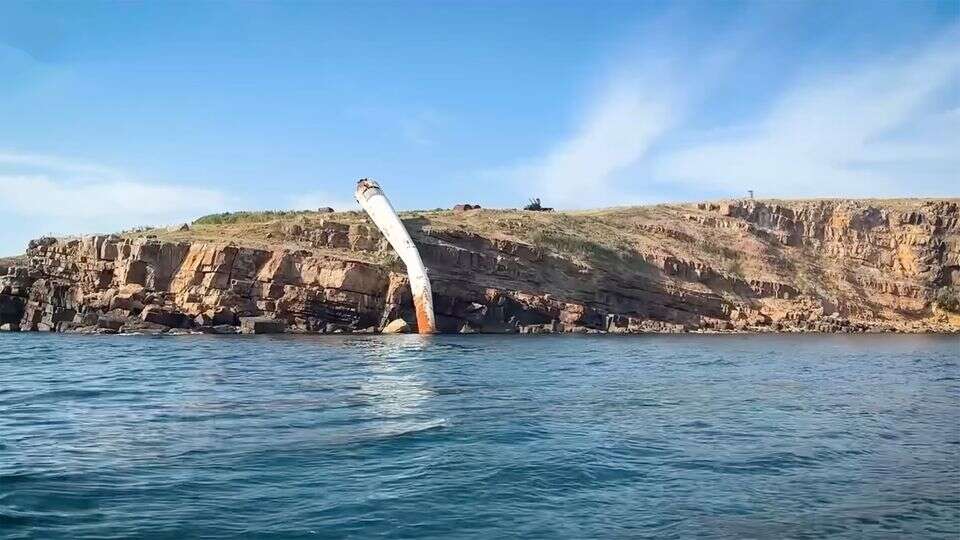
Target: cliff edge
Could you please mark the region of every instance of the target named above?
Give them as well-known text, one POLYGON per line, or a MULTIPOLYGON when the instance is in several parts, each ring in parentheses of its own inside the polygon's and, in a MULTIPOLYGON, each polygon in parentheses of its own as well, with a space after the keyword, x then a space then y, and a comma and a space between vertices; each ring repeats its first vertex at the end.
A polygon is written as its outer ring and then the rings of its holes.
MULTIPOLYGON (((960 199, 912 200, 741 200, 568 212, 484 210, 409 212, 401 216, 420 250, 432 281, 438 328, 442 332, 586 332, 783 331, 849 332, 872 331, 949 332, 960 330, 957 300, 960 282, 960 199)), ((361 212, 228 214, 205 217, 187 227, 75 238, 43 238, 30 242, 26 255, 11 262, 0 280, 0 329, 25 331, 136 332, 198 331, 229 334, 241 327, 250 332, 377 332, 398 318, 417 325, 404 269, 388 245, 361 212)))

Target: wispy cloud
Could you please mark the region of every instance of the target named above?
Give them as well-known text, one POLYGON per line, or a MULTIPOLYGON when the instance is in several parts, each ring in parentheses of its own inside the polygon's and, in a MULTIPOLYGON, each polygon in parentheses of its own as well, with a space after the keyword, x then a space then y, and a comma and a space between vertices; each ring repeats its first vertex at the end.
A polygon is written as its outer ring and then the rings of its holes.
POLYGON ((419 109, 402 117, 399 121, 403 137, 414 144, 421 146, 431 146, 435 144, 439 132, 441 134, 450 122, 448 117, 433 109, 419 109))
POLYGON ((736 87, 740 68, 751 64, 760 38, 769 39, 760 24, 752 24, 749 31, 732 30, 727 38, 719 37, 716 46, 693 51, 669 43, 672 37, 660 35, 644 49, 659 55, 622 56, 583 112, 571 135, 555 143, 549 151, 515 165, 482 171, 482 178, 506 180, 543 196, 546 204, 566 208, 627 204, 680 197, 742 196, 750 188, 764 196, 802 197, 817 196, 911 196, 956 194, 960 171, 960 112, 956 91, 960 76, 960 43, 957 28, 908 50, 878 52, 874 57, 844 64, 793 65, 749 111, 748 122, 708 108, 730 103, 730 87, 736 87), (718 101, 713 93, 727 91, 718 101))
POLYGON ((573 136, 559 144, 546 155, 515 167, 486 173, 494 175, 505 175, 525 184, 529 183, 552 204, 573 207, 611 203, 615 198, 612 176, 643 158, 653 143, 677 121, 679 103, 636 78, 624 76, 610 82, 584 117, 573 136))
POLYGON ((128 176, 119 169, 63 157, 39 154, 0 151, 0 173, 16 168, 23 168, 29 170, 43 170, 68 175, 72 178, 83 177, 118 179, 128 176))
POLYGON ((0 90, 6 100, 16 100, 28 95, 42 95, 68 84, 72 78, 72 68, 64 64, 41 61, 37 56, 38 48, 32 48, 23 49, 13 46, 8 43, 0 42, 0 73, 4 73, 0 80, 0 90))
POLYGON ((0 211, 7 215, 16 215, 18 221, 55 224, 58 231, 66 233, 111 231, 135 225, 152 224, 164 224, 187 220, 209 212, 220 211, 231 204, 229 198, 220 191, 200 187, 138 180, 118 169, 54 156, 0 151, 0 211))
POLYGON ((364 106, 362 107, 352 107, 344 111, 344 115, 352 121, 359 121, 377 129, 378 133, 385 137, 405 142, 415 146, 426 147, 434 145, 451 123, 451 119, 444 113, 434 108, 428 107, 404 107, 364 106))
POLYGON ((844 72, 824 72, 785 91, 761 120, 733 134, 709 137, 661 157, 656 164, 657 177, 680 183, 715 186, 739 194, 750 188, 769 196, 854 196, 944 194, 955 187, 960 169, 960 116, 943 99, 960 74, 960 48, 952 35, 950 40, 939 40, 921 49, 857 66, 848 66, 844 72))
POLYGON ((524 186, 543 197, 549 204, 565 208, 595 207, 636 202, 646 194, 646 187, 623 181, 636 167, 650 157, 661 140, 681 127, 695 106, 716 83, 744 47, 751 32, 717 33, 712 47, 697 46, 677 35, 675 28, 684 24, 688 12, 670 11, 645 25, 638 34, 644 36, 616 57, 579 115, 570 134, 554 144, 544 154, 531 157, 517 164, 483 171, 480 177, 524 186))
POLYGON ((188 219, 202 213, 215 211, 226 207, 226 198, 218 191, 174 185, 154 185, 128 181, 108 181, 76 184, 52 179, 44 176, 16 176, 2 175, 0 179, 0 205, 8 211, 32 217, 51 216, 61 218, 71 218, 80 221, 98 218, 112 218, 120 222, 133 218, 148 222, 152 220, 163 222, 188 219))

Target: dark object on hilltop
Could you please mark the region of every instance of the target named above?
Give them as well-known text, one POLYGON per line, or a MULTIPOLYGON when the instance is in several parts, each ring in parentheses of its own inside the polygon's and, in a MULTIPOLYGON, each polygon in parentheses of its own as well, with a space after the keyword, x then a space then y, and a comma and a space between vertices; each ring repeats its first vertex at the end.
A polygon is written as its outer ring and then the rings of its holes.
POLYGON ((543 207, 539 198, 530 199, 529 204, 524 207, 523 210, 549 212, 553 211, 553 208, 547 207, 543 207))
POLYGON ((462 204, 458 204, 453 207, 453 212, 460 212, 472 210, 476 209, 480 209, 481 207, 480 205, 462 204))
POLYGON ((318 214, 319 213, 334 213, 335 211, 333 208, 329 207, 322 207, 317 209, 318 214))

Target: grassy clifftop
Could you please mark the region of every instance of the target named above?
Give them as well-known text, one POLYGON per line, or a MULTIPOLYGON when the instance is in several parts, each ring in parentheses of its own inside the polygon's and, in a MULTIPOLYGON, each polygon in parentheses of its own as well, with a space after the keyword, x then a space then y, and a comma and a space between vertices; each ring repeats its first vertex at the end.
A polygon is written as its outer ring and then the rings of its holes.
MULTIPOLYGON (((839 331, 850 327, 838 321, 856 321, 860 330, 882 324, 911 331, 955 329, 956 289, 960 284, 960 199, 918 200, 737 200, 561 212, 483 209, 402 212, 401 218, 420 248, 446 315, 458 328, 485 308, 499 325, 537 324, 616 331, 670 330, 681 324, 691 328, 762 328, 839 331)), ((369 323, 403 287, 395 288, 394 277, 403 272, 402 264, 363 212, 230 212, 204 217, 185 227, 129 231, 117 236, 37 241, 30 263, 37 277, 60 275, 72 283, 91 273, 126 280, 134 268, 144 276, 177 276, 176 280, 159 282, 180 304, 173 306, 195 316, 197 298, 214 307, 225 298, 241 302, 244 313, 267 312, 306 324, 304 317, 325 320, 345 310, 369 323), (228 249, 228 244, 251 249, 228 249)))
POLYGON ((0 257, 0 270, 11 267, 25 265, 27 261, 27 258, 24 254, 19 256, 7 257, 0 257))
MULTIPOLYGON (((909 215, 929 212, 935 205, 956 205, 960 199, 891 199, 851 200, 823 199, 819 200, 742 200, 707 203, 669 204, 567 212, 537 212, 518 210, 479 209, 466 211, 438 210, 401 212, 401 217, 415 237, 426 231, 443 231, 526 244, 590 269, 627 270, 639 259, 677 259, 740 278, 788 283, 811 292, 834 288, 830 284, 845 280, 845 275, 866 263, 866 271, 888 267, 906 279, 917 269, 899 259, 910 258, 907 245, 897 248, 901 253, 891 255, 872 243, 892 241, 879 236, 907 234, 920 225, 911 225, 909 215), (871 252, 876 260, 849 260, 843 253, 871 252), (866 221, 884 216, 885 225, 866 221), (829 246, 824 253, 815 246, 829 246)), ((229 241, 242 245, 305 249, 335 257, 383 262, 383 252, 312 244, 307 233, 333 226, 375 229, 362 211, 327 213, 299 211, 215 213, 196 220, 187 231, 150 231, 167 240, 229 241)), ((955 235, 947 233, 947 242, 956 242, 955 235)))

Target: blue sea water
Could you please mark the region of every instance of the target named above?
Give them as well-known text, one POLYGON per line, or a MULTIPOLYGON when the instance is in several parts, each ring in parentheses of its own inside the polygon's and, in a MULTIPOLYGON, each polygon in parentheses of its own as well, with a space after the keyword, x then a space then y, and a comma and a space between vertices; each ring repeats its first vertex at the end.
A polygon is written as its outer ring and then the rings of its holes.
POLYGON ((960 530, 960 339, 940 336, 488 336, 147 337, 0 334, 0 538, 642 538, 958 538, 960 530))

